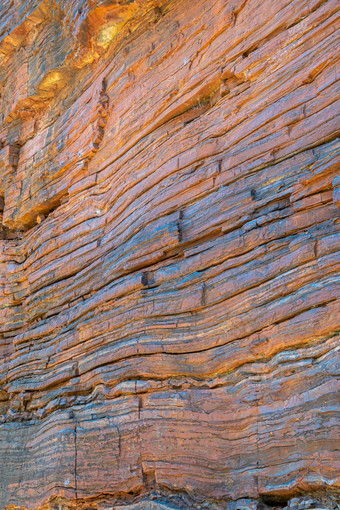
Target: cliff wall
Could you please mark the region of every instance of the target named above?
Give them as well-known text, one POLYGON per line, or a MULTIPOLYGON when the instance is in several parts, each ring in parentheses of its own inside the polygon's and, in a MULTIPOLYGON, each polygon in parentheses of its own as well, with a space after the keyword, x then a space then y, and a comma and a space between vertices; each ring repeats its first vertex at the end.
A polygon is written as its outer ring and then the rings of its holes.
POLYGON ((242 510, 273 506, 302 510, 313 507, 335 509, 339 490, 339 366, 340 296, 339 47, 339 1, 331 0, 2 0, 0 7, 0 441, 0 509, 12 505, 36 509, 217 509, 242 510))

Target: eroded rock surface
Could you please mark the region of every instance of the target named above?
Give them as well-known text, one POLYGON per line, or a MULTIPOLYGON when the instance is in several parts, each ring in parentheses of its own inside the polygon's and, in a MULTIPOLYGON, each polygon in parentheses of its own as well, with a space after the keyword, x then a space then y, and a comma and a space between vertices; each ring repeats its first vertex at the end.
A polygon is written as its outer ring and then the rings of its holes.
POLYGON ((339 0, 2 0, 0 7, 0 309, 0 508, 14 505, 37 509, 199 509, 260 510, 274 506, 295 510, 318 508, 337 509, 339 490, 339 269, 340 265, 339 78, 339 0))

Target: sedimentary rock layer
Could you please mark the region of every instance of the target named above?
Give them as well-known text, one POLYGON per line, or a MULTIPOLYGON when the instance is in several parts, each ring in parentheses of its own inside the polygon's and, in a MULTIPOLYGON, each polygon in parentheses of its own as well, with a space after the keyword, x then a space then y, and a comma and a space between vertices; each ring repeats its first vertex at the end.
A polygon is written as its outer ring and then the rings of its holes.
POLYGON ((339 489, 339 269, 340 265, 339 80, 339 2, 335 0, 142 0, 128 1, 4 0, 0 7, 0 208, 1 214, 0 267, 0 507, 20 505, 32 508, 158 508, 226 508, 240 510, 267 504, 285 505, 291 498, 312 494, 311 499, 292 499, 287 508, 299 510, 315 506, 333 508, 339 489))

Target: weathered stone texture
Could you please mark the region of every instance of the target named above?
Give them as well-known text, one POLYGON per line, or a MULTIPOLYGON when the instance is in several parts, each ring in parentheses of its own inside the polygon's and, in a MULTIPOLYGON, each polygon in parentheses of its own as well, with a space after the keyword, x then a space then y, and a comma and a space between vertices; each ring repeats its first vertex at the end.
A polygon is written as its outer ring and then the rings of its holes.
POLYGON ((115 509, 201 509, 257 510, 271 503, 293 510, 335 508, 339 486, 339 405, 340 257, 339 0, 2 0, 0 7, 0 351, 0 507, 115 509))

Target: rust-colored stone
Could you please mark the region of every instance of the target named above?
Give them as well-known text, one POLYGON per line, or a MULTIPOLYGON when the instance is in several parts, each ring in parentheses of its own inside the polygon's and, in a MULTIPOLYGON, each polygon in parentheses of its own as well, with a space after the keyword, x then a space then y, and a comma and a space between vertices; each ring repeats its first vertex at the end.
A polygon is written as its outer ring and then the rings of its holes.
POLYGON ((273 505, 287 510, 336 509, 339 502, 339 308, 340 227, 339 118, 339 0, 3 0, 0 4, 0 486, 0 508, 126 510, 212 509, 217 510, 262 510, 273 505))

